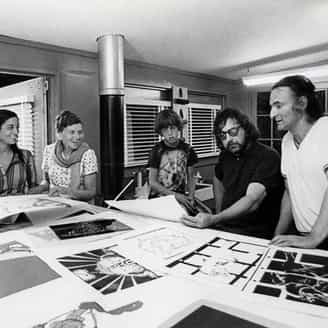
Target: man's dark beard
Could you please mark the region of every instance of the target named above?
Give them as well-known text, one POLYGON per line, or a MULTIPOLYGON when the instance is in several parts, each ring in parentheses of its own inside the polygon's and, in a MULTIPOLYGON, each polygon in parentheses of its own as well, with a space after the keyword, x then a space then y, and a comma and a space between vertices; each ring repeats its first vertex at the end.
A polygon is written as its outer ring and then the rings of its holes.
POLYGON ((227 145, 227 149, 236 157, 240 157, 245 151, 248 148, 249 144, 249 143, 245 141, 244 144, 243 144, 232 142, 227 145), (232 152, 229 148, 231 143, 233 144, 237 144, 241 147, 240 148, 237 152, 232 152))

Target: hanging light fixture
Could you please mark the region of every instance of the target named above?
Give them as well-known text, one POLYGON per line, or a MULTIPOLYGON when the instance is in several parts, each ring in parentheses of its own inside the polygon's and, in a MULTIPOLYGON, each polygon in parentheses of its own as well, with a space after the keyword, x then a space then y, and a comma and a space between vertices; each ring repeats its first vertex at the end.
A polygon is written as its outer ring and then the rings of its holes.
POLYGON ((243 84, 249 87, 253 86, 273 84, 277 82, 284 77, 291 75, 303 75, 311 79, 317 79, 328 78, 328 65, 320 65, 322 66, 317 66, 301 68, 297 69, 281 71, 265 74, 257 75, 242 77, 243 84))

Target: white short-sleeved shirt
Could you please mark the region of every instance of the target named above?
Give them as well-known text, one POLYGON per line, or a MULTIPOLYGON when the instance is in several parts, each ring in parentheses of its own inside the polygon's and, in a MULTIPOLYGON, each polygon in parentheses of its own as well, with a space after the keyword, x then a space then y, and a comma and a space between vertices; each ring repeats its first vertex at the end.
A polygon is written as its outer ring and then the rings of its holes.
POLYGON ((282 173, 287 179, 288 186, 292 207, 293 215, 297 229, 301 232, 310 232, 318 217, 324 196, 328 183, 325 173, 328 167, 328 147, 327 143, 328 137, 328 117, 322 117, 316 121, 301 143, 297 150, 291 133, 289 132, 285 135, 282 141, 282 160, 281 165, 282 173))
MULTIPOLYGON (((55 143, 50 145, 46 146, 43 154, 42 170, 47 173, 50 181, 50 185, 52 186, 69 187, 71 182, 71 168, 66 168, 59 165, 54 159, 55 143)), ((82 155, 80 167, 80 175, 83 183, 83 177, 92 174, 97 173, 98 169, 97 164, 97 159, 95 153, 91 148, 82 155)))

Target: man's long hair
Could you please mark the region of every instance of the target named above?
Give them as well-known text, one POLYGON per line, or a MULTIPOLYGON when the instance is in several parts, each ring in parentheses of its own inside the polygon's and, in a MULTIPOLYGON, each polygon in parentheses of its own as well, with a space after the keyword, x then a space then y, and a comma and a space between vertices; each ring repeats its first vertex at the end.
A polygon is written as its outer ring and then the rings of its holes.
POLYGON ((318 119, 324 114, 324 109, 317 96, 315 92, 315 87, 313 83, 306 77, 302 75, 294 75, 285 77, 273 85, 272 90, 281 87, 287 87, 291 89, 297 97, 303 96, 307 98, 308 102, 305 112, 307 116, 308 121, 311 123, 315 122, 318 119))
POLYGON ((213 129, 213 133, 215 136, 217 144, 219 148, 224 149, 222 142, 219 136, 220 133, 229 118, 230 119, 234 120, 245 130, 246 138, 246 143, 254 142, 259 138, 260 134, 258 130, 253 123, 249 120, 248 116, 244 114, 240 111, 236 109, 232 108, 227 108, 218 112, 216 116, 213 129))

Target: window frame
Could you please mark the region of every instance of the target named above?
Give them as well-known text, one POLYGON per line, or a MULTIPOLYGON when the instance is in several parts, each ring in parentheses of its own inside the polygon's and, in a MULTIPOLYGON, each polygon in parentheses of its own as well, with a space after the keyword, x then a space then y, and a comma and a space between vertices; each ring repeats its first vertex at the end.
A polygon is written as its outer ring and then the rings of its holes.
MULTIPOLYGON (((282 141, 283 134, 279 137, 278 138, 274 136, 274 124, 275 124, 271 118, 270 117, 270 112, 266 114, 259 114, 258 111, 259 113, 258 97, 260 93, 266 93, 270 94, 271 90, 271 88, 258 88, 255 92, 256 104, 255 111, 255 115, 256 125, 259 129, 258 119, 262 117, 269 117, 270 123, 270 137, 268 138, 262 136, 262 132, 259 141, 268 144, 269 142, 269 146, 279 151, 280 148, 278 149, 274 146, 276 142, 281 144, 281 139, 282 141)), ((324 82, 320 82, 322 83, 314 83, 315 87, 315 92, 324 91, 325 93, 325 100, 323 104, 324 110, 325 115, 328 115, 328 83, 324 82)))

